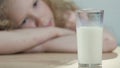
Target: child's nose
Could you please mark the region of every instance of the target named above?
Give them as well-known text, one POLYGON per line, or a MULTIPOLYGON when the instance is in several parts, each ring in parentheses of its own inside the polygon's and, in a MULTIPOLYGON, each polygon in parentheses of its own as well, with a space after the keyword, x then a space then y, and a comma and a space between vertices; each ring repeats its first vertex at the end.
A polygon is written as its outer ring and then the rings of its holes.
POLYGON ((36 21, 35 23, 37 27, 40 27, 44 26, 44 19, 42 17, 38 17, 37 16, 36 21))
POLYGON ((37 26, 35 27, 40 27, 44 26, 44 15, 41 15, 37 13, 33 12, 30 13, 31 17, 35 20, 35 23, 33 23, 37 26))

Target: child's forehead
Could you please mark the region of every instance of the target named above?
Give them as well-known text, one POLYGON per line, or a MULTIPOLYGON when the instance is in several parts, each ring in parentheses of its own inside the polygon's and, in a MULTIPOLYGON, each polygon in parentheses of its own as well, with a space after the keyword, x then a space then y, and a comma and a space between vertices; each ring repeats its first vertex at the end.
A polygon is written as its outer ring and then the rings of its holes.
POLYGON ((31 4, 32 4, 34 0, 7 0, 8 4, 6 10, 7 8, 6 12, 8 17, 9 16, 12 20, 15 20, 15 22, 19 22, 22 18, 23 16, 24 18, 24 16, 27 12, 29 9, 30 6, 31 8, 31 4))
POLYGON ((23 5, 23 4, 27 4, 33 2, 34 0, 6 0, 7 4, 10 4, 10 5, 16 5, 16 4, 20 4, 23 5), (22 3, 22 4, 21 4, 22 3))
POLYGON ((11 8, 16 8, 14 9, 19 8, 24 8, 30 6, 32 5, 30 4, 32 4, 34 0, 7 0, 6 6, 7 4, 8 9, 11 8))

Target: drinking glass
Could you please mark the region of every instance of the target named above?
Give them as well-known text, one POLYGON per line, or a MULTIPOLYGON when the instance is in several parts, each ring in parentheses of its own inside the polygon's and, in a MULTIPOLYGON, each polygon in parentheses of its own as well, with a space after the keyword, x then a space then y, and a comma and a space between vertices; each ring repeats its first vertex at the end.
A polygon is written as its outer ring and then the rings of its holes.
POLYGON ((76 28, 77 32, 76 30, 77 35, 77 39, 78 55, 78 59, 79 67, 93 67, 97 65, 101 65, 102 63, 102 54, 103 38, 103 20, 104 10, 90 9, 80 9, 82 10, 77 10, 76 13, 77 19, 76 24, 77 22, 76 26, 77 26, 76 28))

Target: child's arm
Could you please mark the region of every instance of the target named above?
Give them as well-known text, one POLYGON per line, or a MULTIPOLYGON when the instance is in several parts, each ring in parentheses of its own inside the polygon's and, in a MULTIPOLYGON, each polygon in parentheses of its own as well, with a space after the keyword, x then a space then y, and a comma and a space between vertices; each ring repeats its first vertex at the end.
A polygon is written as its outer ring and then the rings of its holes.
POLYGON ((49 40, 49 41, 45 43, 35 47, 26 51, 24 51, 28 53, 35 52, 77 52, 77 47, 76 40, 76 36, 74 35, 71 35, 67 36, 63 36, 55 39, 49 40), (44 49, 44 50, 43 51, 43 49, 44 49))
MULTIPOLYGON (((76 36, 74 35, 70 35, 68 36, 64 36, 51 40, 50 40, 47 42, 38 46, 31 49, 25 52, 41 52, 45 51, 50 52, 76 52, 77 51, 76 36)), ((115 37, 112 37, 109 33, 105 32, 104 37, 105 35, 104 39, 103 48, 103 52, 112 52, 117 46, 116 42, 114 38, 115 37)))
POLYGON ((8 54, 20 52, 30 48, 34 47, 39 44, 41 44, 46 41, 55 37, 66 35, 72 34, 74 32, 67 30, 65 30, 57 28, 50 27, 48 28, 41 28, 29 29, 25 29, 10 31, 0 31, 0 54, 8 54))
POLYGON ((114 36, 109 32, 104 29, 103 36, 103 40, 104 38, 103 43, 103 52, 110 52, 114 50, 117 46, 117 42, 114 36))

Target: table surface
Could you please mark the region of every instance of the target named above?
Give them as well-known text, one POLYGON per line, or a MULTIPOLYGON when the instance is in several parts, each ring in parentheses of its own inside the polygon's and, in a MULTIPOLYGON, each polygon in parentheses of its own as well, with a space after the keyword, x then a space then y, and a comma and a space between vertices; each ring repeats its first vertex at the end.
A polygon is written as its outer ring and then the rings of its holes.
MULTIPOLYGON (((24 54, 8 55, 0 55, 0 68, 78 68, 77 55, 76 53, 35 53, 37 54, 33 53, 35 54, 24 54)), ((120 68, 120 47, 119 47, 112 53, 104 53, 103 55, 102 68, 120 68)))

